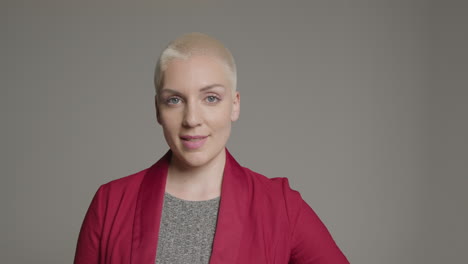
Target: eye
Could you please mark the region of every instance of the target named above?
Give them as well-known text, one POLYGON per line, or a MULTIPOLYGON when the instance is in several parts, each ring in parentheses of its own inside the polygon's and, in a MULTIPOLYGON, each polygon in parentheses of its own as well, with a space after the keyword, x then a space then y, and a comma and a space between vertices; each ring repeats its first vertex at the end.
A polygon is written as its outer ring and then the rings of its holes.
POLYGON ((167 99, 166 102, 167 104, 172 105, 178 104, 181 100, 180 98, 176 97, 171 97, 167 99))
POLYGON ((210 103, 215 103, 219 101, 220 99, 219 97, 212 95, 206 97, 206 101, 210 103))

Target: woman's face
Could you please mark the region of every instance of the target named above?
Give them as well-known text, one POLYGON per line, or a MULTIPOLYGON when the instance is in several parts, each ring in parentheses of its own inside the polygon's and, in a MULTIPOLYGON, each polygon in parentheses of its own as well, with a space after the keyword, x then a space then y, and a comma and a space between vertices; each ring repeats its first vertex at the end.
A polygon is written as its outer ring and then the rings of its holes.
POLYGON ((231 122, 236 121, 239 115, 240 101, 239 92, 233 94, 226 67, 215 58, 206 56, 193 56, 187 59, 174 59, 170 61, 164 75, 164 84, 159 93, 156 105, 158 122, 162 125, 165 138, 176 158, 186 167, 200 167, 222 155, 231 131, 231 122))

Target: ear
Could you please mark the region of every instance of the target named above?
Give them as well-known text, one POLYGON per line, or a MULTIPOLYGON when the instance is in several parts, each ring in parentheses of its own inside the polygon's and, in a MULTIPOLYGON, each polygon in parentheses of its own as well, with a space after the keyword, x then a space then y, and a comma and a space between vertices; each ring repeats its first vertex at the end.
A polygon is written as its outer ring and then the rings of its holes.
POLYGON ((233 97, 233 106, 231 114, 231 121, 234 122, 237 120, 238 120, 240 112, 240 93, 237 91, 236 91, 233 97))
POLYGON ((158 98, 156 94, 155 97, 155 104, 156 116, 157 122, 161 125, 160 115, 158 105, 158 98))

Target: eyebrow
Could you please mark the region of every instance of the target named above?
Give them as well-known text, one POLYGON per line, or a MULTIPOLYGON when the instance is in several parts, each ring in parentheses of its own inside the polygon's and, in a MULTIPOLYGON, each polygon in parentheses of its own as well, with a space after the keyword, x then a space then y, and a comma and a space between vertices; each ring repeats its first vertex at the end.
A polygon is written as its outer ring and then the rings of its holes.
MULTIPOLYGON (((225 88, 226 87, 221 84, 214 83, 216 84, 211 84, 200 89, 199 91, 202 92, 218 87, 225 89, 225 88)), ((169 88, 163 88, 161 91, 161 93, 166 92, 171 92, 176 94, 180 94, 180 92, 169 88)))
POLYGON ((200 91, 204 91, 209 90, 213 88, 220 87, 224 89, 226 88, 221 84, 215 84, 217 83, 213 84, 212 84, 204 87, 200 89, 200 91))

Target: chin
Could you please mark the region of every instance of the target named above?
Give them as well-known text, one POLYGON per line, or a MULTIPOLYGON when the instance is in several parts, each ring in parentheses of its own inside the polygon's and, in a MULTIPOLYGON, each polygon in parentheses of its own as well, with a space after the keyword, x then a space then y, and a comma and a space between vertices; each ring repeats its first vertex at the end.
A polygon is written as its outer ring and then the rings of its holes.
POLYGON ((183 160, 185 166, 190 167, 200 167, 206 164, 207 164, 210 159, 209 158, 206 154, 198 152, 189 152, 187 153, 182 153, 182 162, 183 160))
MULTIPOLYGON (((185 166, 194 168, 203 166, 207 164, 218 156, 220 152, 219 151, 211 150, 204 150, 191 152, 189 151, 182 151, 177 151, 176 155, 179 160, 185 166)), ((224 150, 224 148, 221 149, 224 150)))

